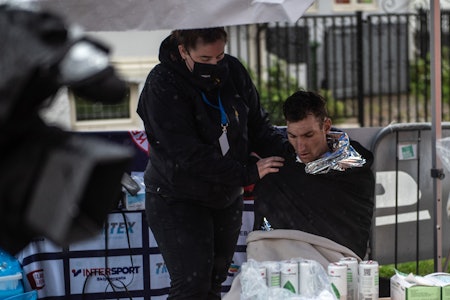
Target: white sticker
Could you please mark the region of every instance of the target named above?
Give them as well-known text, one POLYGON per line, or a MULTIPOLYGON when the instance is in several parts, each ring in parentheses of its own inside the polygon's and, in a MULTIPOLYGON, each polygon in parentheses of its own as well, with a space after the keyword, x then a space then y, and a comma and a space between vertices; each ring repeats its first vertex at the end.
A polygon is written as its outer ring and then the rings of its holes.
POLYGON ((229 149, 230 148, 229 145, 227 137, 226 131, 223 131, 223 132, 219 138, 219 142, 221 149, 223 157, 224 156, 225 156, 229 149))

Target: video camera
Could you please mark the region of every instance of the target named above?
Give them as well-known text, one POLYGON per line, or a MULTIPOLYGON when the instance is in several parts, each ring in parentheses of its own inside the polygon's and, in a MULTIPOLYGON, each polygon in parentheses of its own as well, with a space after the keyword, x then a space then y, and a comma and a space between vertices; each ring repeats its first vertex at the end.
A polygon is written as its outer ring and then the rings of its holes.
POLYGON ((96 40, 87 37, 79 27, 66 23, 61 16, 41 9, 34 4, 0 4, 0 121, 0 247, 13 254, 17 253, 35 237, 44 236, 61 246, 86 238, 98 233, 102 228, 108 212, 117 204, 122 192, 121 181, 135 153, 130 148, 101 139, 72 133, 46 124, 39 115, 39 110, 53 100, 58 90, 64 86, 69 87, 76 95, 89 100, 110 104, 119 102, 125 97, 127 90, 126 84, 109 64, 109 48, 96 40))

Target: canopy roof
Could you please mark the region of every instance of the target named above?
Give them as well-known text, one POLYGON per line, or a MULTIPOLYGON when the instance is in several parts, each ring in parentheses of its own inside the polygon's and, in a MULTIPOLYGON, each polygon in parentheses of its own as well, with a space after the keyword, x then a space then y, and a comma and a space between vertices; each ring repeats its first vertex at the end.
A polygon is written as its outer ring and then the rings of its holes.
POLYGON ((69 21, 78 23, 88 31, 116 31, 139 30, 184 29, 259 23, 274 21, 296 22, 315 0, 181 0, 46 0, 35 0, 43 7, 58 12, 67 17, 69 21))

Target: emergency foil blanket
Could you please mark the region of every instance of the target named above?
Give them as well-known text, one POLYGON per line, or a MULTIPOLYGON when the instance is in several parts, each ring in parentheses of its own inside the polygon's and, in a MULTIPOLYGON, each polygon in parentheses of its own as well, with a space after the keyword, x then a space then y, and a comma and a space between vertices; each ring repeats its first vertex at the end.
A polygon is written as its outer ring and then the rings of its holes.
MULTIPOLYGON (((331 170, 343 171, 349 168, 356 167, 360 167, 364 165, 366 161, 350 144, 349 136, 344 132, 331 131, 327 136, 328 142, 331 150, 327 152, 320 158, 314 161, 306 163, 305 169, 306 173, 313 174, 320 174, 329 172, 331 170)), ((301 162, 298 156, 296 161, 301 162)))

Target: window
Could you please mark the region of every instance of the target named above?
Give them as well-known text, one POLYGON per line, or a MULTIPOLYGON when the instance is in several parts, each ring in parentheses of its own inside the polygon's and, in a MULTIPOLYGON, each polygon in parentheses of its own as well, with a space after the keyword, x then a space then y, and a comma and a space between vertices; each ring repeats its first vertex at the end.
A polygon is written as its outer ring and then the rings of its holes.
POLYGON ((128 84, 128 92, 122 102, 115 104, 106 104, 99 102, 93 102, 89 100, 78 97, 69 90, 71 125, 72 129, 81 131, 90 130, 138 130, 142 129, 142 122, 136 112, 137 104, 139 96, 141 83, 142 85, 148 73, 154 66, 158 62, 156 58, 145 59, 124 58, 111 61, 116 70, 128 84))
POLYGON ((378 1, 374 0, 334 0, 334 9, 338 11, 345 11, 366 10, 372 10, 377 8, 376 2, 378 1))
POLYGON ((120 129, 127 130, 139 128, 139 119, 136 113, 136 108, 138 96, 138 89, 139 87, 137 83, 128 83, 128 92, 122 101, 116 104, 107 104, 100 102, 96 102, 78 97, 69 90, 69 96, 71 100, 72 122, 74 129, 81 130, 103 129, 108 130, 120 129))
POLYGON ((107 119, 122 119, 130 117, 130 91, 131 87, 128 85, 128 91, 124 98, 120 103, 114 104, 105 104, 101 102, 93 102, 74 95, 74 101, 76 113, 75 112, 76 121, 104 120, 107 119))

